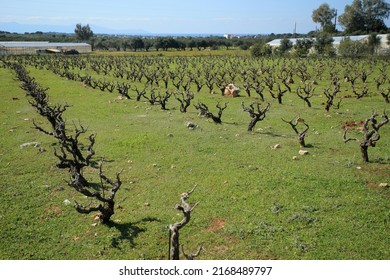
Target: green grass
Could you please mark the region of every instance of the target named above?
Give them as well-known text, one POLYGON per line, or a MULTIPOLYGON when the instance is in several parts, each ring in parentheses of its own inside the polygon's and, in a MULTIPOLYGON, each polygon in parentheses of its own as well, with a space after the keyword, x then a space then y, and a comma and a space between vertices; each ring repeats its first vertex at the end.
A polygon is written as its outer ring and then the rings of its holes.
MULTIPOLYGON (((341 125, 347 121, 366 119, 374 109, 380 112, 389 107, 378 94, 373 94, 360 100, 345 98, 340 110, 325 111, 322 103, 326 100, 320 93, 313 97, 313 108, 308 108, 292 93, 287 93, 281 105, 266 95, 272 106, 265 119, 256 126, 254 132, 246 132, 250 116, 241 109, 241 101, 248 105, 255 97, 224 99, 217 94, 209 94, 206 88, 196 95, 194 102, 201 101, 207 103, 213 112, 216 101, 229 101, 228 107, 222 117, 223 125, 217 125, 199 116, 193 105, 186 114, 180 113, 178 101, 171 98, 168 104, 169 111, 162 111, 159 106, 133 100, 115 100, 117 94, 86 88, 79 82, 65 80, 48 71, 29 67, 30 74, 43 86, 50 88, 48 92, 51 102, 72 105, 64 114, 69 126, 74 122, 87 126, 90 133, 97 133, 95 148, 97 159, 105 157, 104 172, 111 177, 121 169, 123 184, 116 197, 116 212, 109 225, 96 224, 92 215, 81 215, 63 201, 67 199, 89 204, 85 198, 67 186, 68 171, 55 168, 56 159, 53 154, 54 139, 31 128, 33 119, 44 126, 46 122, 33 110, 10 69, 0 68, 1 119, 0 166, 1 193, 0 222, 0 259, 166 259, 168 251, 168 225, 182 219, 181 213, 174 209, 182 193, 199 184, 189 200, 191 204, 200 202, 193 212, 191 222, 181 230, 181 243, 185 245, 186 251, 194 251, 201 242, 204 248, 199 259, 390 259, 390 224, 389 189, 377 187, 382 182, 390 183, 390 125, 383 126, 377 147, 369 149, 370 163, 363 163, 357 143, 343 143, 341 125), (309 155, 298 156, 299 146, 292 129, 280 119, 291 119, 299 115, 310 125, 307 140, 309 155), (20 149, 18 145, 37 140, 46 151, 41 153, 34 146, 20 149), (192 131, 185 126, 188 121, 196 123, 199 127, 192 131), (281 144, 281 149, 271 149, 276 144, 281 144)), ((97 170, 88 169, 85 173, 88 180, 98 183, 97 170)), ((327 83, 321 80, 318 88, 323 88, 327 83)), ((375 87, 371 76, 370 87, 375 87)), ((343 85, 344 95, 348 87, 343 85)))
POLYGON ((204 50, 197 50, 195 47, 192 51, 188 50, 182 51, 173 50, 167 51, 135 51, 137 52, 131 51, 96 51, 91 54, 92 56, 96 55, 97 56, 105 55, 116 56, 134 56, 139 57, 137 56, 158 57, 193 57, 216 56, 249 56, 250 52, 246 50, 237 49, 237 48, 224 49, 212 50, 208 49, 204 50))

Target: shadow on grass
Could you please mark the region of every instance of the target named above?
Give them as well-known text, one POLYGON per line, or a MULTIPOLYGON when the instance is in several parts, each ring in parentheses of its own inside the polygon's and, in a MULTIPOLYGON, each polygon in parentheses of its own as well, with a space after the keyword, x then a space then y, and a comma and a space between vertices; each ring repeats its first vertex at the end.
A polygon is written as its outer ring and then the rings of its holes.
POLYGON ((312 148, 316 147, 312 144, 306 144, 305 147, 302 148, 312 148))
POLYGON ((226 124, 230 125, 239 126, 240 124, 236 122, 222 122, 222 124, 226 124))
POLYGON ((265 135, 273 137, 286 138, 292 138, 291 136, 280 134, 272 132, 257 131, 252 133, 255 133, 253 134, 261 135, 265 135))
POLYGON ((369 161, 373 163, 386 164, 390 164, 390 157, 383 158, 379 157, 380 158, 376 158, 369 161))
POLYGON ((148 217, 143 219, 139 221, 132 223, 126 223, 122 224, 112 221, 110 221, 107 225, 110 227, 115 227, 120 233, 119 237, 114 237, 111 242, 111 245, 115 248, 119 248, 120 250, 120 244, 122 241, 126 241, 130 242, 130 244, 133 248, 135 245, 135 240, 141 232, 142 233, 146 231, 146 229, 141 227, 142 226, 138 226, 143 223, 150 222, 159 221, 159 219, 155 218, 148 217))
POLYGON ((98 160, 97 159, 95 160, 91 160, 90 162, 90 166, 96 169, 99 169, 99 166, 101 162, 106 163, 110 163, 115 162, 115 160, 111 160, 103 158, 102 158, 98 160))

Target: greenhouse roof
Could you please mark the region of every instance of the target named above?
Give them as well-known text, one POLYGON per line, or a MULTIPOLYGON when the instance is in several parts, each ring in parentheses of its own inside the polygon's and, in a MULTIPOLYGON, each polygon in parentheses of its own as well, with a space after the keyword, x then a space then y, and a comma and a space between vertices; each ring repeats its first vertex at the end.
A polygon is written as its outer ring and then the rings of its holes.
POLYGON ((89 44, 85 43, 71 43, 67 42, 61 43, 57 42, 55 43, 39 41, 29 41, 31 42, 23 41, 2 41, 4 42, 0 42, 0 46, 2 47, 11 48, 19 48, 23 47, 28 48, 28 47, 35 48, 33 47, 42 48, 63 47, 70 47, 85 46, 89 46, 89 44))
MULTIPOLYGON (((343 39, 348 38, 352 40, 353 41, 360 41, 365 39, 369 36, 367 35, 363 35, 359 36, 344 36, 332 37, 333 39, 333 44, 339 44, 343 39)), ((286 38, 294 45, 296 44, 297 40, 302 40, 307 39, 315 41, 317 39, 313 38, 286 38)), ((276 39, 266 43, 272 46, 278 46, 282 43, 280 42, 284 39, 276 39)))

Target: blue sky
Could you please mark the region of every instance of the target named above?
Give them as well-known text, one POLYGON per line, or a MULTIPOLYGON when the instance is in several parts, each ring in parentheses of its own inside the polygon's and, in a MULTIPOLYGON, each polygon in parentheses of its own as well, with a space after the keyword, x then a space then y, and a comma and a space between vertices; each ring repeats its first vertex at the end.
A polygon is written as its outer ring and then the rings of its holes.
MULTIPOLYGON (((272 0, 268 1, 262 0, 179 0, 114 0, 110 1, 90 0, 68 0, 64 1, 48 0, 7 0, 0 5, 0 30, 2 30, 1 23, 10 22, 33 25, 68 26, 69 32, 73 32, 74 26, 79 23, 103 27, 114 30, 142 30, 154 33, 191 33, 214 34, 228 33, 237 34, 253 34, 286 33, 293 32, 296 23, 298 33, 305 33, 316 29, 316 24, 311 20, 312 11, 324 3, 328 3, 333 8, 337 8, 339 15, 343 13, 345 5, 351 4, 353 0, 333 0, 329 1, 303 0, 272 0)), ((57 31, 55 30, 41 30, 45 31, 57 31)))

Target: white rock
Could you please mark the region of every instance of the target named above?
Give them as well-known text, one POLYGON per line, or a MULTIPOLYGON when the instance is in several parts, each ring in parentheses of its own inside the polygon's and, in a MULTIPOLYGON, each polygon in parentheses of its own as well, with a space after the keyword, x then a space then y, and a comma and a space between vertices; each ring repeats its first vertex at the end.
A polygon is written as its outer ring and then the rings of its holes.
POLYGON ((40 147, 40 143, 38 142, 29 142, 22 144, 20 146, 19 145, 20 149, 22 149, 29 146, 40 147))
POLYGON ((69 205, 71 202, 67 199, 65 199, 64 202, 65 205, 69 205))
POLYGON ((276 144, 271 148, 273 149, 277 149, 281 148, 281 145, 280 144, 276 144))
POLYGON ((299 150, 299 152, 297 152, 301 155, 305 155, 309 153, 307 150, 299 150))

